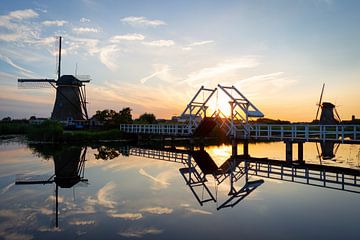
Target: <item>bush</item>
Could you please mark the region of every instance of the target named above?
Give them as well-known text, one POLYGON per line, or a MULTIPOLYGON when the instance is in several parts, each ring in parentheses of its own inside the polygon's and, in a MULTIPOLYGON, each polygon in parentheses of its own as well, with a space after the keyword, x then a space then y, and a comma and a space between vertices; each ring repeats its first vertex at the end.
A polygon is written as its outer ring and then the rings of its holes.
POLYGON ((29 126, 27 133, 28 138, 29 140, 38 141, 57 142, 62 140, 63 138, 63 128, 60 122, 49 120, 47 120, 42 123, 38 125, 33 125, 29 126))
POLYGON ((11 134, 25 134, 28 128, 29 124, 25 123, 11 122, 0 122, 0 135, 11 134))

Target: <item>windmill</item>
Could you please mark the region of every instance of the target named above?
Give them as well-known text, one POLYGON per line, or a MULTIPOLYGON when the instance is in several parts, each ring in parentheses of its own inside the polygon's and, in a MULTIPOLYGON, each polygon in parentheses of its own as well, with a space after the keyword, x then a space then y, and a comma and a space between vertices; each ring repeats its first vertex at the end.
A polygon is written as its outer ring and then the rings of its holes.
POLYGON ((57 80, 53 79, 18 79, 18 84, 19 88, 32 88, 53 87, 56 91, 56 97, 53 109, 51 116, 51 119, 60 121, 68 123, 74 121, 79 121, 88 120, 86 95, 85 84, 90 82, 89 76, 69 75, 61 75, 61 48, 62 38, 60 35, 59 40, 58 54, 57 73, 57 80))
MULTIPOLYGON (((321 108, 321 113, 319 123, 324 125, 335 124, 341 122, 340 116, 339 115, 335 107, 335 105, 329 102, 322 102, 323 92, 324 94, 325 83, 323 83, 323 84, 317 109, 315 121, 317 122, 320 108, 321 108)), ((341 144, 337 144, 335 147, 335 142, 327 141, 328 142, 324 142, 320 143, 321 150, 321 154, 318 145, 317 141, 316 143, 316 147, 320 164, 322 164, 322 160, 326 160, 333 159, 335 156, 340 145, 341 144)))
POLYGON ((324 82, 321 92, 319 102, 317 105, 318 106, 315 119, 316 123, 318 121, 318 117, 320 108, 321 108, 321 113, 319 123, 322 124, 326 125, 336 124, 342 121, 335 107, 335 105, 329 102, 322 102, 323 93, 324 91, 325 84, 324 82))

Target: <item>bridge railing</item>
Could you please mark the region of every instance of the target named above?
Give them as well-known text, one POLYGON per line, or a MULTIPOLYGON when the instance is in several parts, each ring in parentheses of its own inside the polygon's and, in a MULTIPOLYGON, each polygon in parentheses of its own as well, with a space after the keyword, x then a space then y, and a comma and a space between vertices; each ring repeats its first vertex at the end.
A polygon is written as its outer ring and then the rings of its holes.
POLYGON ((188 124, 121 124, 120 127, 120 131, 128 133, 141 134, 148 134, 167 135, 171 135, 186 136, 191 134, 188 124))
POLYGON ((346 141, 360 142, 360 125, 321 125, 299 124, 287 124, 283 125, 263 124, 251 124, 252 128, 249 128, 250 134, 249 133, 250 138, 255 139, 280 140, 302 140, 309 141, 313 140, 320 141, 339 141, 343 143, 346 141))

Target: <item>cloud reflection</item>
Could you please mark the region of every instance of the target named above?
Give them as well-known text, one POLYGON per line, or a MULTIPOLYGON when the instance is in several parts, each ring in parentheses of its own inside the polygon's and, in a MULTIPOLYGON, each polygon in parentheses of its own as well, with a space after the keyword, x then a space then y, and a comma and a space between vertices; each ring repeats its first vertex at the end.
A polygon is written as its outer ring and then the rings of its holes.
POLYGON ((114 218, 121 218, 127 220, 132 220, 130 221, 138 220, 144 217, 143 216, 141 213, 111 213, 108 215, 114 218))
POLYGON ((139 210, 142 212, 146 212, 148 213, 160 215, 165 214, 171 214, 173 211, 174 210, 170 208, 158 207, 148 207, 150 208, 144 208, 139 210))
POLYGON ((111 181, 111 182, 108 183, 97 192, 97 199, 98 204, 104 207, 109 208, 115 208, 116 204, 117 203, 109 199, 112 192, 116 185, 115 183, 111 181))
POLYGON ((164 231, 162 230, 157 228, 151 227, 147 228, 141 229, 128 229, 122 232, 119 232, 118 234, 124 237, 131 237, 140 238, 144 236, 144 235, 151 234, 160 234, 164 231))

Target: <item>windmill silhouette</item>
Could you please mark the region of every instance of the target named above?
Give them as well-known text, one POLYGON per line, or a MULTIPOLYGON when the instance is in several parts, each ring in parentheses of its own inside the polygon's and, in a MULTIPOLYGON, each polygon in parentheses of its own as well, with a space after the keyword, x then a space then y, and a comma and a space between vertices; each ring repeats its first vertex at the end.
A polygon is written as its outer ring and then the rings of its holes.
POLYGON ((86 104, 87 104, 86 95, 85 84, 90 82, 90 77, 85 75, 61 75, 61 48, 62 38, 60 35, 59 39, 57 71, 57 80, 53 79, 18 79, 18 84, 19 88, 32 88, 53 87, 56 91, 56 97, 53 109, 51 116, 51 119, 61 121, 69 124, 70 122, 75 121, 79 122, 80 121, 88 120, 88 114, 86 104))
MULTIPOLYGON (((59 227, 59 202, 58 198, 59 192, 59 187, 65 189, 73 188, 76 185, 81 182, 87 183, 88 179, 84 179, 87 147, 83 148, 77 147, 68 147, 64 150, 62 150, 53 154, 54 166, 54 173, 51 177, 40 175, 22 174, 16 175, 15 185, 40 185, 51 184, 55 183, 55 227, 59 227)), ((56 147, 44 146, 38 146, 38 148, 35 147, 34 150, 39 152, 44 151, 43 147, 48 150, 50 149, 55 151, 56 147)))
POLYGON ((323 84, 320 96, 319 103, 316 105, 318 106, 316 114, 315 121, 319 120, 318 119, 319 111, 321 107, 321 113, 319 123, 322 124, 336 124, 342 121, 336 109, 335 105, 329 102, 322 102, 323 94, 325 86, 325 83, 323 83, 323 84))

